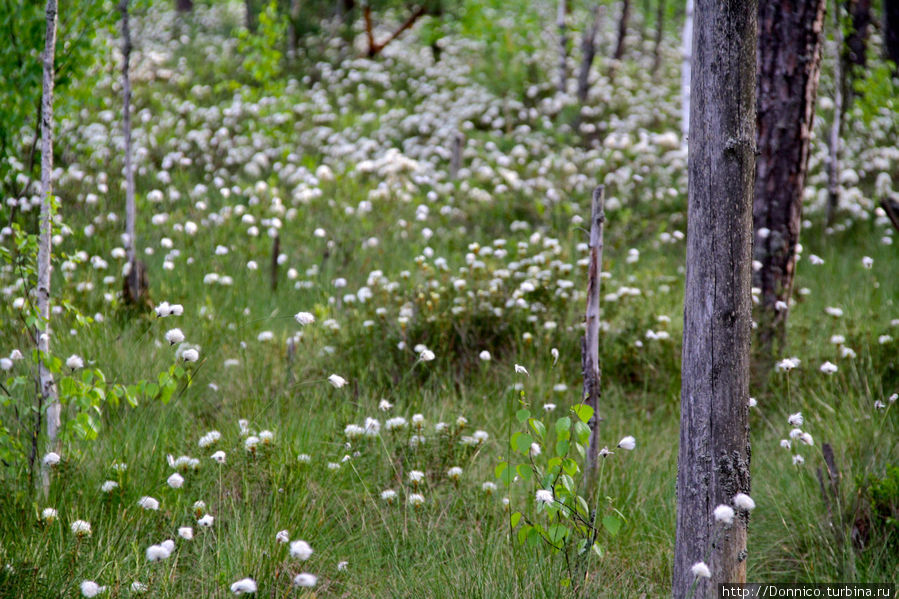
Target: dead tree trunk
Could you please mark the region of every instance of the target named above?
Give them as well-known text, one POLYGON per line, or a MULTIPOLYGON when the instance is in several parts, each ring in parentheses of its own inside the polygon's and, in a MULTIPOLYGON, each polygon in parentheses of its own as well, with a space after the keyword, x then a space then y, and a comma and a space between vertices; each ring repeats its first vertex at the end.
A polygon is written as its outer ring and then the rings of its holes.
POLYGON ((654 56, 652 70, 653 74, 657 73, 661 63, 660 49, 664 31, 664 20, 666 5, 665 0, 659 0, 656 17, 656 27, 654 43, 653 58, 654 56))
MULTIPOLYGON (((42 135, 40 232, 38 258, 37 299, 40 322, 37 331, 37 346, 41 356, 38 363, 39 410, 45 405, 48 442, 48 452, 55 449, 60 423, 61 408, 54 379, 45 362, 49 354, 50 326, 50 307, 53 195, 53 102, 55 50, 57 26, 57 0, 46 0, 46 33, 43 57, 43 70, 41 124, 42 135)), ((42 467, 42 481, 45 494, 49 489, 49 476, 47 469, 42 467)))
POLYGON ((770 364, 775 354, 784 345, 795 263, 795 250, 800 230, 802 201, 819 74, 826 0, 759 0, 759 14, 757 136, 758 152, 753 215, 755 236, 754 257, 762 267, 753 273, 753 285, 761 289, 761 301, 758 318, 758 357, 770 364))
POLYGON ((731 504, 736 493, 750 491, 748 416, 749 351, 751 312, 750 287, 752 186, 755 172, 755 121, 757 6, 755 0, 697 0, 693 44, 694 58, 689 157, 687 262, 684 317, 680 438, 677 481, 677 524, 673 576, 673 598, 716 598, 718 582, 746 582, 747 519, 742 516, 724 531, 711 514, 717 504, 731 504), (691 571, 693 563, 707 561, 712 578, 697 578, 691 571))
POLYGON ((682 147, 686 150, 688 143, 691 94, 692 48, 694 8, 694 0, 686 0, 685 15, 682 38, 681 96, 682 104, 681 119, 682 135, 681 139, 682 147))
POLYGON ((594 189, 592 197, 590 238, 589 242, 590 254, 589 258, 587 300, 585 319, 586 326, 582 349, 583 385, 583 402, 594 410, 588 423, 590 434, 586 460, 585 477, 588 501, 591 506, 595 498, 598 466, 597 461, 599 449, 599 400, 601 396, 601 371, 599 361, 600 293, 603 248, 604 202, 604 186, 600 185, 594 189))
POLYGON ((122 16, 123 52, 122 80, 123 88, 123 126, 124 148, 124 166, 126 185, 126 224, 125 241, 128 265, 123 288, 125 301, 132 305, 138 306, 147 303, 147 278, 145 266, 137 257, 135 227, 136 216, 135 197, 135 188, 132 157, 131 117, 130 110, 131 95, 130 74, 130 56, 132 48, 129 20, 129 0, 121 0, 119 7, 122 16))
POLYGON ((842 58, 842 47, 844 42, 842 24, 840 16, 840 0, 834 0, 833 15, 835 44, 834 45, 834 99, 833 118, 829 138, 828 183, 828 199, 826 215, 826 226, 832 226, 840 198, 839 184, 841 145, 841 138, 843 126, 845 96, 847 75, 842 58))
POLYGON ((557 25, 559 37, 559 57, 557 90, 561 93, 565 93, 567 85, 567 76, 568 42, 566 26, 566 0, 558 0, 557 13, 557 25))
POLYGON ((630 14, 630 0, 622 0, 622 9, 619 21, 617 42, 613 57, 615 61, 620 61, 623 56, 625 48, 625 42, 630 14))
POLYGON ((894 74, 899 75, 899 3, 894 0, 885 0, 883 3, 884 54, 886 58, 894 63, 894 74))
POLYGON ((585 104, 589 93, 589 78, 590 70, 596 54, 596 39, 602 20, 605 6, 597 5, 593 7, 593 23, 584 33, 581 45, 582 53, 582 57, 578 77, 578 98, 581 108, 585 104))

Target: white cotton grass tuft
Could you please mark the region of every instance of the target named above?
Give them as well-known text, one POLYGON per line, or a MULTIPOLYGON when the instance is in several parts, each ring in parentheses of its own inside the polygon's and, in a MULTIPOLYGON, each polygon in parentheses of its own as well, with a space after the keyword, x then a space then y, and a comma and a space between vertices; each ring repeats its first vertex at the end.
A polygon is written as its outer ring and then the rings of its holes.
POLYGON ((825 374, 832 374, 838 372, 838 366, 829 361, 825 361, 820 367, 820 371, 825 374))
POLYGON ((536 503, 548 504, 553 503, 554 499, 552 490, 542 489, 536 490, 535 499, 536 503))
POLYGON ((282 544, 287 544, 290 540, 289 531, 286 529, 276 532, 276 542, 282 544))
POLYGON ((84 580, 80 585, 80 591, 83 597, 92 598, 105 591, 107 587, 98 585, 96 582, 89 580, 84 580))
POLYGON ((299 573, 294 579, 294 585, 300 587, 311 588, 317 584, 317 578, 315 575, 308 573, 299 573))
POLYGON ((146 550, 146 557, 147 561, 152 562, 161 561, 169 558, 172 552, 166 547, 161 544, 149 546, 146 550))
POLYGON ((316 320, 313 314, 309 312, 305 312, 301 311, 294 315, 295 320, 302 326, 305 326, 311 324, 316 320))
POLYGON ((226 455, 224 451, 220 450, 214 452, 210 457, 218 463, 223 465, 226 461, 226 455))
POLYGON ((90 536, 92 531, 90 523, 84 520, 76 520, 71 523, 70 527, 72 532, 77 536, 81 537, 90 536))
POLYGON ((236 595, 245 594, 256 593, 257 589, 257 584, 252 578, 244 578, 233 583, 230 587, 231 592, 236 595))
POLYGON ((197 350, 193 348, 189 348, 184 350, 181 355, 182 359, 186 362, 196 362, 199 358, 199 354, 197 350))
POLYGON ((796 413, 790 415, 788 419, 789 424, 794 427, 800 427, 804 424, 804 419, 800 411, 796 413))
POLYGON ((636 446, 636 442, 634 436, 626 436, 622 438, 618 445, 619 448, 624 449, 629 451, 634 450, 636 446))
POLYGON ((514 363, 514 370, 516 374, 524 374, 528 376, 529 376, 529 373, 527 369, 523 366, 516 363, 515 365, 514 363))
POLYGON ((330 384, 336 388, 341 388, 347 384, 347 380, 344 378, 336 374, 331 374, 327 379, 330 384))
POLYGON ((144 593, 148 591, 148 587, 146 584, 139 581, 135 581, 130 585, 130 589, 133 594, 140 594, 144 593))
POLYGON ((735 514, 734 510, 730 506, 723 504, 719 504, 713 512, 714 517, 716 521, 721 522, 727 525, 732 524, 735 514))
POLYGON ((492 357, 489 351, 485 350, 482 350, 479 354, 479 359, 482 361, 487 362, 491 361, 492 357))
POLYGON ((57 519, 58 515, 58 511, 56 509, 49 507, 42 509, 41 516, 41 520, 46 523, 49 524, 53 522, 57 519))
POLYGON ((158 510, 160 505, 158 500, 152 497, 148 496, 143 496, 137 502, 138 506, 146 510, 154 511, 158 510))
POLYGON ((187 540, 193 540, 193 527, 178 527, 178 534, 180 538, 187 540))
POLYGON ((349 562, 347 561, 342 561, 338 562, 337 567, 338 571, 347 571, 349 562))
POLYGON ((170 345, 175 345, 180 343, 185 340, 185 336, 180 328, 175 328, 170 330, 165 333, 165 337, 166 341, 168 341, 170 345))
POLYGON ((313 550, 307 542, 302 540, 298 540, 290 543, 290 553, 291 557, 297 558, 303 561, 308 560, 313 553, 313 550))
POLYGON ((79 355, 73 354, 67 358, 66 363, 67 367, 73 370, 79 369, 84 367, 84 361, 79 355))
POLYGON ((197 523, 200 527, 211 528, 214 522, 214 517, 206 513, 205 515, 198 519, 197 523))
POLYGON ((42 464, 47 467, 52 467, 58 465, 61 459, 58 453, 52 452, 48 452, 42 459, 42 464))
POLYGON ((748 495, 744 493, 739 493, 734 496, 733 500, 734 506, 738 509, 745 511, 752 511, 756 505, 753 499, 748 495))
POLYGON ((701 578, 711 578, 711 572, 708 566, 705 562, 701 561, 694 563, 691 567, 691 573, 694 577, 701 578))
POLYGON ((415 508, 420 508, 424 504, 425 500, 424 496, 419 493, 411 493, 408 498, 408 503, 415 508))
POLYGON ((184 483, 184 477, 178 473, 174 473, 168 477, 167 482, 168 486, 174 489, 178 489, 182 487, 184 483))

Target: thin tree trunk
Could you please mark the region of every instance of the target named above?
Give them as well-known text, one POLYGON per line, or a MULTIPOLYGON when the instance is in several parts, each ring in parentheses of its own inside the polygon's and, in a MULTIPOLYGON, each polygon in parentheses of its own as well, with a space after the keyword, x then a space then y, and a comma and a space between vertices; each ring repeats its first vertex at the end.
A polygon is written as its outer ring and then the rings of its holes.
POLYGON ((834 0, 833 12, 834 32, 834 101, 833 116, 829 138, 828 183, 828 200, 826 214, 826 226, 829 227, 833 224, 840 197, 839 184, 841 145, 841 139, 843 126, 845 95, 848 74, 843 63, 842 52, 844 42, 842 26, 840 15, 840 0, 834 0))
POLYGON ((749 350, 751 314, 750 287, 751 213, 755 155, 755 121, 757 6, 755 0, 697 0, 693 44, 694 60, 689 153, 688 220, 683 345, 680 440, 677 480, 677 523, 673 575, 673 598, 716 598, 719 582, 746 582, 747 518, 740 515, 727 530, 714 520, 712 512, 718 504, 731 504, 736 493, 750 491, 748 416, 749 350), (693 563, 707 561, 712 578, 697 578, 691 571, 693 563))
POLYGON ((666 0, 659 0, 656 17, 656 29, 655 33, 653 57, 654 57, 652 71, 656 75, 661 63, 660 49, 664 33, 664 20, 666 5, 666 0))
POLYGON ((687 148, 689 136, 691 93, 691 74, 693 57, 692 52, 694 5, 694 0, 686 0, 683 34, 681 78, 681 93, 682 105, 681 118, 682 136, 681 140, 683 148, 687 148))
POLYGON ((453 134, 451 142, 452 146, 451 148, 450 171, 450 179, 454 180, 458 177, 458 173, 461 167, 462 161, 462 154, 464 139, 464 135, 458 131, 453 134))
POLYGON ((617 44, 613 57, 615 61, 620 61, 623 56, 625 48, 625 42, 630 14, 630 0, 622 0, 622 9, 619 21, 617 44))
POLYGON ((561 93, 566 92, 567 82, 567 66, 568 42, 566 24, 566 0, 558 0, 557 13, 557 25, 559 37, 559 56, 558 75, 557 90, 561 93))
POLYGON ((895 0, 884 0, 883 5, 884 54, 886 58, 894 63, 894 74, 899 75, 899 3, 895 0))
MULTIPOLYGON (((60 423, 61 409, 53 376, 46 365, 45 358, 49 355, 50 325, 50 310, 53 192, 53 96, 55 51, 57 24, 57 0, 46 0, 46 34, 43 58, 43 85, 42 89, 41 196, 40 233, 38 260, 37 298, 40 321, 37 333, 37 346, 41 356, 38 367, 40 403, 48 408, 46 413, 48 442, 48 451, 55 449, 60 423)), ((45 494, 49 489, 49 475, 45 466, 42 470, 42 481, 45 494)))
POLYGON ((601 396, 601 372, 599 360, 600 296, 603 248, 604 202, 604 186, 600 185, 594 189, 592 197, 589 246, 590 250, 588 276, 587 302, 585 316, 586 329, 582 347, 583 385, 584 402, 594 410, 588 423, 590 434, 586 458, 585 479, 589 505, 594 505, 598 468, 599 423, 601 419, 599 413, 599 400, 601 396))
POLYGON ((595 5, 592 10, 593 16, 593 23, 584 33, 581 46, 582 50, 582 57, 578 77, 578 91, 577 91, 579 102, 582 107, 586 102, 589 92, 589 78, 590 70, 596 54, 596 37, 600 28, 604 12, 604 6, 600 5, 595 5))
POLYGON ((754 257, 762 266, 753 273, 753 285, 762 290, 758 319, 758 353, 761 370, 766 370, 786 342, 786 325, 792 288, 796 254, 795 250, 800 231, 801 211, 819 75, 826 0, 759 0, 759 15, 757 135, 758 153, 753 212, 755 237, 754 257))
POLYGON ((368 44, 367 57, 372 58, 379 54, 383 49, 408 29, 412 27, 419 19, 427 13, 425 7, 417 7, 410 15, 404 23, 396 30, 382 43, 377 43, 374 38, 373 26, 370 7, 367 3, 364 9, 364 19, 366 34, 368 44))
POLYGON ((274 293, 277 289, 278 281, 279 261, 278 261, 280 253, 280 238, 279 234, 276 234, 273 239, 272 255, 270 269, 271 289, 274 293))
POLYGON ((245 0, 245 26, 248 31, 255 33, 257 26, 257 18, 253 0, 245 0))

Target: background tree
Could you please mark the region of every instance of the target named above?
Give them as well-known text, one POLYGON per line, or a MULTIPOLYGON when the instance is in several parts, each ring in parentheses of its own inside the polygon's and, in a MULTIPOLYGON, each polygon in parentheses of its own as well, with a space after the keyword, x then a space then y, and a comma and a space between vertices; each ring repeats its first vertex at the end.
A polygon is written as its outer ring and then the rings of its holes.
POLYGON ((801 220, 801 211, 820 66, 826 0, 759 0, 759 10, 757 139, 758 147, 753 215, 755 236, 754 257, 761 265, 753 274, 753 285, 762 290, 758 318, 759 356, 769 363, 786 341, 785 336, 801 220))
POLYGON ((687 260, 684 318, 680 441, 677 482, 677 524, 673 576, 673 597, 717 597, 717 583, 745 581, 747 520, 741 516, 726 530, 716 529, 712 511, 718 504, 730 504, 736 492, 749 492, 748 382, 751 309, 750 292, 750 246, 752 191, 755 156, 755 120, 757 4, 750 0, 697 0, 694 18, 692 96, 689 158, 687 260), (712 578, 696 578, 691 571, 692 564, 707 559, 712 578))
POLYGON ((894 63, 894 73, 899 74, 899 3, 894 0, 883 0, 883 7, 884 52, 886 58, 894 63))

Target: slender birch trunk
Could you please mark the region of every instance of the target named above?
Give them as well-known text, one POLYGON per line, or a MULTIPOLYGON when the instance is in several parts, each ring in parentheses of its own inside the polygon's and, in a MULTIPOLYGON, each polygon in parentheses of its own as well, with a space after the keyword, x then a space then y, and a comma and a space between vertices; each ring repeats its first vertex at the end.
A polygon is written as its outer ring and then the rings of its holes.
POLYGON ((590 253, 589 258, 587 300, 585 319, 586 326, 582 349, 583 385, 584 403, 593 409, 593 414, 588 423, 590 434, 586 460, 585 477, 588 500, 590 505, 594 505, 596 491, 599 444, 599 401, 601 394, 601 371, 599 361, 600 295, 603 247, 604 203, 604 186, 600 185, 594 189, 592 197, 590 238, 589 243, 590 253))
MULTIPOLYGON (((46 0, 46 34, 43 58, 43 71, 41 123, 42 136, 40 233, 38 259, 37 300, 40 322, 37 333, 37 345, 41 356, 38 367, 40 406, 46 406, 46 418, 49 452, 55 448, 59 430, 61 408, 53 376, 46 365, 45 358, 49 353, 49 344, 51 332, 50 321, 51 259, 52 246, 53 186, 52 176, 53 168, 53 99, 55 50, 57 26, 57 0, 46 0)), ((46 467, 42 467, 42 481, 45 494, 49 489, 49 476, 46 467)))
MULTIPOLYGON (((132 48, 129 21, 129 0, 121 0, 119 7, 122 19, 123 51, 122 79, 123 89, 123 114, 124 164, 126 184, 126 231, 125 246, 130 270, 134 271, 136 259, 135 218, 135 190, 132 160, 131 117, 130 105, 131 101, 130 68, 130 56, 132 48)), ((136 298, 136 294, 131 296, 136 298)))
POLYGON ((677 478, 677 510, 672 591, 674 599, 718 597, 718 583, 746 581, 747 535, 748 518, 744 512, 728 527, 716 521, 712 512, 718 504, 731 504, 736 493, 750 493, 750 455, 748 418, 751 308, 750 291, 752 206, 755 165, 756 48, 758 7, 755 0, 697 0, 693 41, 694 59, 689 154, 687 264, 685 285, 680 436, 677 478), (692 571, 693 564, 705 560, 711 572, 711 578, 697 577, 692 571))
POLYGON ((567 85, 567 60, 568 42, 566 24, 566 0, 558 0, 557 11, 557 26, 559 37, 559 54, 558 77, 557 88, 560 93, 565 93, 567 85))
POLYGON ((828 182, 827 186, 828 194, 828 200, 826 214, 826 223, 828 227, 832 225, 839 205, 840 195, 839 184, 842 128, 845 110, 844 105, 846 99, 844 95, 846 84, 847 73, 844 67, 842 54, 843 52, 844 40, 840 15, 839 0, 834 0, 833 14, 834 30, 834 101, 833 116, 829 138, 828 182))
POLYGON ((656 17, 656 28, 654 41, 653 60, 653 65, 652 70, 653 74, 657 73, 661 63, 660 48, 664 33, 664 21, 666 5, 665 0, 659 0, 656 17))

